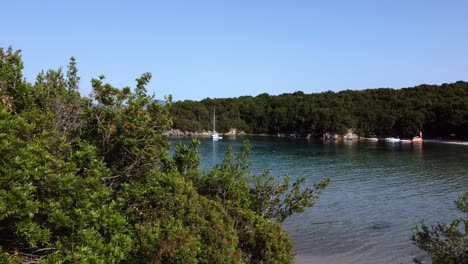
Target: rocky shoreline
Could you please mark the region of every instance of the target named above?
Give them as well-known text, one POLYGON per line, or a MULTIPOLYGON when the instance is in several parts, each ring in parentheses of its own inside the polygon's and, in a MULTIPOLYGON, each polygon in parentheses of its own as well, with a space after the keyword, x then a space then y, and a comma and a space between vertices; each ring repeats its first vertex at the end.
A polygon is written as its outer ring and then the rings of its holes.
MULTIPOLYGON (((218 134, 224 136, 247 136, 245 135, 254 136, 265 136, 278 137, 301 138, 305 138, 310 139, 315 138, 320 139, 320 138, 328 140, 359 140, 360 136, 356 134, 351 130, 348 130, 347 134, 341 135, 337 134, 328 132, 322 135, 312 134, 303 135, 295 133, 287 134, 283 133, 271 134, 262 133, 260 134, 249 134, 243 131, 235 129, 232 129, 228 132, 218 134)), ((213 132, 211 131, 194 132, 192 131, 183 131, 179 129, 172 129, 165 132, 164 134, 169 137, 211 137, 213 132)))

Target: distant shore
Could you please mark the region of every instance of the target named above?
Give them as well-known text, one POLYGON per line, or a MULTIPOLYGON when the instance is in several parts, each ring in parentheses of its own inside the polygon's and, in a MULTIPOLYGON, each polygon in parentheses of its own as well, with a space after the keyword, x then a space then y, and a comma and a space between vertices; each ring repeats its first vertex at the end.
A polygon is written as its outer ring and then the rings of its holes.
MULTIPOLYGON (((242 131, 237 131, 237 129, 231 129, 231 131, 224 133, 220 133, 220 135, 229 137, 230 136, 258 136, 279 137, 302 138, 310 138, 310 135, 306 136, 302 136, 298 134, 252 134, 246 133, 242 131)), ((202 138, 207 137, 211 137, 212 133, 211 131, 196 132, 186 131, 182 131, 178 129, 171 129, 165 133, 166 136, 174 138, 181 137, 198 137, 202 138)), ((463 145, 468 146, 468 141, 456 140, 429 139, 424 139, 423 142, 438 143, 442 144, 463 145)), ((348 136, 342 136, 338 138, 329 137, 325 139, 340 140, 346 139, 351 140, 367 140, 376 141, 380 139, 374 138, 369 138, 361 137, 353 134, 351 138, 348 136)))

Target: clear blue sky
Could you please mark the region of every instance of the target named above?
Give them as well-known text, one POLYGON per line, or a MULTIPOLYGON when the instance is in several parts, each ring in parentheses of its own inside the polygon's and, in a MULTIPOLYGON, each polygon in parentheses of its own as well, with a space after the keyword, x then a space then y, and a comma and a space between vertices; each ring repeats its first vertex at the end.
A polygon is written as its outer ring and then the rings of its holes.
POLYGON ((26 1, 2 1, 1 10, 0 46, 21 49, 25 66, 24 74, 28 81, 33 82, 38 71, 67 66, 70 56, 76 57, 81 78, 80 89, 85 95, 90 93, 90 79, 102 74, 116 87, 134 86, 134 80, 145 72, 152 72, 153 78, 148 90, 159 98, 171 93, 175 100, 232 97, 264 93, 277 94, 293 92, 299 90, 309 93, 331 90, 360 89, 384 87, 399 88, 423 84, 438 84, 468 79, 468 1, 399 0, 337 1, 253 1, 200 1, 26 1))

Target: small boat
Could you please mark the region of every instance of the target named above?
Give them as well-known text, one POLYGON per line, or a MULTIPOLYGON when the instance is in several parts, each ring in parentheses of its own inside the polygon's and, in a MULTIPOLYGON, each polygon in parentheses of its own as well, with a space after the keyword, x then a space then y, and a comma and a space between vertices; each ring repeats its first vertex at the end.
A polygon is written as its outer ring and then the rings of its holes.
POLYGON ((400 139, 398 138, 392 137, 389 137, 385 138, 385 141, 388 142, 400 142, 400 139))
POLYGON ((215 122, 215 108, 213 111, 213 129, 212 136, 211 136, 213 141, 216 141, 222 139, 221 135, 220 137, 219 134, 216 132, 215 127, 216 123, 215 122))
POLYGON ((419 136, 416 136, 410 139, 402 139, 401 142, 404 143, 421 143, 422 141, 422 132, 421 130, 419 136))
POLYGON ((419 136, 413 137, 411 140, 412 143, 415 143, 422 142, 423 138, 422 135, 422 131, 420 131, 419 136))

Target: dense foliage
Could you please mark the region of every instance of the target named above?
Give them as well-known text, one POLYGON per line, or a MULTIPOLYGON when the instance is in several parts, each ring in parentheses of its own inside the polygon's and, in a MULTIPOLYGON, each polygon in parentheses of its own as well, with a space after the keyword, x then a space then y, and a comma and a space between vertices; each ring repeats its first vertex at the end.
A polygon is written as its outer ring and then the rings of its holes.
POLYGON ((304 188, 304 177, 291 183, 289 178, 280 179, 270 176, 268 172, 258 175, 250 173, 248 159, 249 147, 246 143, 243 150, 237 157, 229 149, 224 160, 205 175, 198 170, 200 158, 197 154, 197 140, 189 146, 178 145, 172 157, 168 155, 170 145, 162 133, 173 125, 169 116, 170 100, 163 106, 158 104, 147 93, 145 87, 152 76, 147 72, 136 80, 136 88, 118 89, 105 82, 104 75, 92 80, 93 91, 89 98, 83 97, 78 93, 79 80, 75 59, 72 58, 65 74, 59 69, 40 73, 33 85, 22 77, 23 66, 20 51, 0 49, 0 263, 271 263, 292 263, 294 251, 290 239, 284 232, 281 223, 289 216, 312 206, 320 191, 329 183, 326 179, 309 188, 304 188))
POLYGON ((245 96, 237 98, 219 99, 205 99, 199 102, 187 100, 174 103, 170 113, 174 118, 174 128, 180 129, 184 131, 196 131, 211 130, 212 110, 216 108, 217 130, 224 132, 234 128, 255 134, 291 134, 321 136, 326 132, 344 134, 350 129, 361 136, 374 137, 397 136, 408 138, 418 135, 419 131, 423 129, 425 137, 433 138, 455 136, 459 138, 468 138, 468 83, 460 81, 452 84, 432 85, 421 85, 416 87, 397 90, 385 88, 356 91, 347 90, 335 93, 330 91, 316 94, 305 94, 301 92, 271 96, 267 94, 261 94, 255 97, 245 96))
MULTIPOLYGON (((420 225, 415 227, 412 239, 416 245, 427 252, 431 256, 433 264, 458 263, 468 263, 468 219, 464 218, 459 218, 454 220, 449 224, 438 224, 433 226, 429 226, 424 223, 424 221, 421 221, 420 225)), ((456 201, 456 205, 459 210, 468 215, 468 191, 456 201)), ((420 259, 415 259, 415 263, 422 263, 420 259)))

